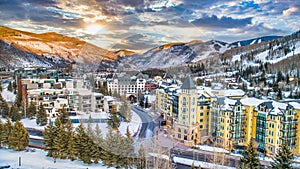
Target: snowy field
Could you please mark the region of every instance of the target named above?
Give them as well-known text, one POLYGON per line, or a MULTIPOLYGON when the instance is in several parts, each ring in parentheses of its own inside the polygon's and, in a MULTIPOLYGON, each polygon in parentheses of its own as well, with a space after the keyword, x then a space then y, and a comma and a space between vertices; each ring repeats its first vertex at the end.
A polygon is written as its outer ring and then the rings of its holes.
POLYGON ((0 166, 4 166, 9 165, 13 168, 26 169, 106 169, 107 167, 100 163, 101 164, 93 164, 89 165, 85 164, 84 163, 79 161, 63 160, 59 160, 57 159, 55 164, 53 158, 47 157, 46 156, 46 151, 41 150, 39 149, 35 149, 35 152, 26 152, 24 151, 18 152, 6 149, 0 149, 0 166), (21 166, 19 166, 19 157, 21 157, 21 166))

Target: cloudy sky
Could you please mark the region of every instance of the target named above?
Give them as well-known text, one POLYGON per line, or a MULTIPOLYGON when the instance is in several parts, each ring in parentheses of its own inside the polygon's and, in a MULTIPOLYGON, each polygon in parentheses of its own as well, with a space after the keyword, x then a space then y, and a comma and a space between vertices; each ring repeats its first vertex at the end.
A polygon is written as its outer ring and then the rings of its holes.
POLYGON ((66 35, 79 38, 93 43, 101 47, 112 49, 124 48, 133 50, 144 51, 148 49, 165 43, 182 41, 187 42, 193 40, 208 40, 215 39, 227 42, 231 42, 263 36, 272 35, 287 35, 300 29, 300 0, 0 0, 0 25, 37 33, 50 32, 57 32, 66 35))

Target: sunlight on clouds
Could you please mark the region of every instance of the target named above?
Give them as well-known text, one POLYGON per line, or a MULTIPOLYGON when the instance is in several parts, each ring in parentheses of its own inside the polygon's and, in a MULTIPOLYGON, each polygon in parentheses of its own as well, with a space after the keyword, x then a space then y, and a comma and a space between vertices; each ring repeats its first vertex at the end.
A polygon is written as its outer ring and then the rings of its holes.
POLYGON ((298 8, 296 7, 292 7, 286 10, 283 10, 282 14, 284 14, 281 16, 285 17, 288 17, 289 16, 293 13, 298 11, 298 8))
POLYGON ((93 25, 89 25, 85 27, 85 28, 81 30, 81 32, 92 35, 100 34, 104 32, 105 32, 104 26, 103 28, 101 25, 97 24, 91 24, 93 25))

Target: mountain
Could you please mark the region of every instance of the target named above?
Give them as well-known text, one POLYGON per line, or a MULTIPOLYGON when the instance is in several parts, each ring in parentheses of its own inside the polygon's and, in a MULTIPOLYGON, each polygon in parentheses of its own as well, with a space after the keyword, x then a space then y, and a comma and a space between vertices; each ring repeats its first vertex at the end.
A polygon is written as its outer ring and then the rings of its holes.
POLYGON ((124 49, 121 49, 114 52, 118 57, 125 57, 135 55, 139 53, 136 53, 136 52, 124 49))
MULTIPOLYGON (((40 34, 31 33, 0 26, 0 47, 1 49, 0 54, 1 58, 4 58, 17 61, 23 58, 24 62, 20 65, 16 63, 14 65, 24 66, 25 65, 32 66, 36 65, 45 66, 51 66, 57 62, 61 62, 63 61, 72 63, 76 62, 81 63, 97 63, 103 61, 114 61, 119 57, 114 52, 101 48, 86 42, 78 39, 65 36, 52 32, 40 34)), ((1 64, 3 65, 5 63, 4 60, 1 64)))
POLYGON ((119 67, 123 69, 132 69, 143 70, 151 68, 162 68, 175 67, 181 65, 185 63, 201 61, 218 55, 229 49, 229 44, 224 42, 212 40, 207 42, 199 41, 193 41, 186 43, 181 42, 175 43, 166 44, 152 49, 142 54, 138 55, 138 54, 128 57, 119 59, 118 62, 119 67))
POLYGON ((245 46, 253 44, 257 44, 263 42, 274 40, 280 38, 282 38, 282 36, 265 36, 263 37, 255 38, 247 40, 239 41, 231 43, 230 46, 238 47, 243 46, 245 46))

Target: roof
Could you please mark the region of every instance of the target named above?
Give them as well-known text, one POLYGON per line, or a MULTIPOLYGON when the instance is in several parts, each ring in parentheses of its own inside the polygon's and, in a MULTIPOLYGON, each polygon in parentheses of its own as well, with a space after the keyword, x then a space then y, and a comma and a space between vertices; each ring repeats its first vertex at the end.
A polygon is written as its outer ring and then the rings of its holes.
POLYGON ((242 104, 244 105, 251 106, 255 106, 255 107, 264 102, 264 100, 259 99, 252 97, 250 98, 245 98, 241 99, 242 104))
POLYGON ((184 81, 181 87, 181 89, 196 89, 196 87, 190 76, 188 76, 184 81))

